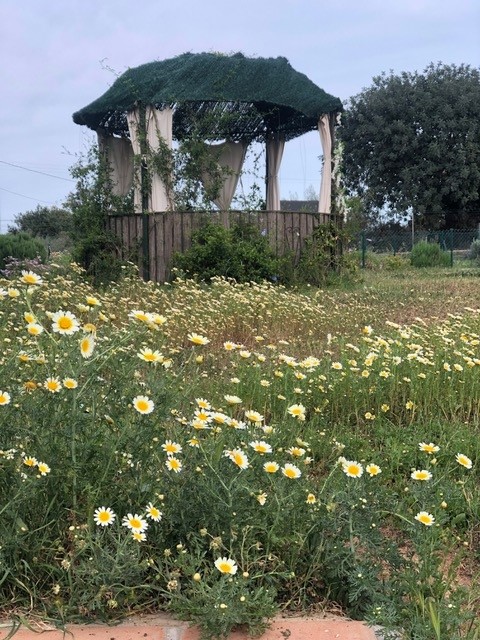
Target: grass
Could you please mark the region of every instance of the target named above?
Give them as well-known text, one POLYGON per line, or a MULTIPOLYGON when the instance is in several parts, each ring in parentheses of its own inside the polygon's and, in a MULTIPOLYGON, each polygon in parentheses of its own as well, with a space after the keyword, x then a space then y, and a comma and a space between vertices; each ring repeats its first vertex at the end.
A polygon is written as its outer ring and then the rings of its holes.
POLYGON ((4 499, 0 506, 0 590, 6 616, 39 615, 61 624, 78 619, 111 619, 161 607, 201 624, 205 638, 222 637, 240 623, 260 633, 276 610, 308 611, 331 608, 403 632, 405 638, 478 638, 479 535, 480 299, 476 276, 453 277, 444 270, 365 271, 360 281, 346 288, 289 290, 269 285, 238 285, 218 278, 209 287, 182 281, 163 286, 143 282, 127 270, 121 282, 94 292, 76 266, 51 266, 39 282, 31 273, 0 282, 0 338, 4 346, 0 379, 0 488, 4 499))

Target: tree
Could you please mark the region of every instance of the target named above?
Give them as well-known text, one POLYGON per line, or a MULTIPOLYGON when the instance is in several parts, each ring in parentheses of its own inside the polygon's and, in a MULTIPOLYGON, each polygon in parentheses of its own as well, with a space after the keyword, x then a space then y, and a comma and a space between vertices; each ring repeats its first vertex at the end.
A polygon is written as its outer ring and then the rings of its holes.
POLYGON ((69 211, 54 206, 50 207, 42 206, 38 205, 35 210, 30 210, 15 216, 14 221, 14 226, 8 228, 9 233, 14 233, 20 231, 26 232, 34 237, 47 238, 55 238, 64 233, 70 233, 72 226, 72 215, 69 211))
POLYGON ((119 257, 121 249, 121 241, 105 227, 108 214, 130 213, 132 209, 132 194, 122 197, 113 194, 110 171, 96 145, 92 145, 85 154, 80 155, 69 171, 76 182, 76 188, 66 199, 65 205, 72 213, 72 227, 71 236, 73 244, 72 257, 81 265, 97 284, 117 278, 121 271, 121 261, 119 257))
POLYGON ((345 185, 351 195, 361 195, 367 211, 410 218, 413 212, 417 224, 437 228, 459 228, 476 224, 480 221, 480 70, 466 65, 439 65, 430 64, 423 73, 382 74, 373 79, 373 85, 350 99, 339 134, 345 145, 344 160, 345 185))

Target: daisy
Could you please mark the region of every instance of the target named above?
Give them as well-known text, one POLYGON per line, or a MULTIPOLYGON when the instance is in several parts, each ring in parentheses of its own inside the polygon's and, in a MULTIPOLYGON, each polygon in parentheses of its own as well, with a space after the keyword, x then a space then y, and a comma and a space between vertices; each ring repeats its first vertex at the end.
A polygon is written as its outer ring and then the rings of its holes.
POLYGON ((80 350, 82 357, 86 359, 90 358, 93 353, 95 345, 95 341, 93 335, 94 334, 87 334, 80 342, 80 350))
POLYGON ((266 493, 262 493, 258 495, 257 494, 256 498, 260 505, 263 506, 266 502, 267 498, 267 494, 266 493))
POLYGON ((131 531, 138 532, 143 532, 149 527, 148 523, 143 516, 136 514, 133 515, 129 512, 126 517, 125 515, 122 520, 122 525, 128 527, 131 531))
POLYGON ((132 531, 132 539, 138 542, 142 542, 146 540, 146 534, 140 531, 132 531))
POLYGON ((291 479, 296 479, 300 477, 301 473, 300 469, 296 466, 290 463, 286 463, 282 468, 282 474, 286 477, 290 478, 291 479))
POLYGON ((60 380, 56 377, 48 377, 44 383, 43 385, 45 389, 52 393, 56 393, 60 392, 61 388, 61 384, 60 380))
POLYGON ((189 333, 187 337, 189 341, 193 343, 195 345, 205 345, 209 343, 210 341, 209 339, 203 336, 196 333, 189 333))
POLYGON ((11 400, 11 397, 9 393, 8 392, 0 391, 0 406, 9 404, 11 400))
POLYGON ((414 470, 411 474, 411 478, 415 480, 424 481, 429 481, 432 477, 432 473, 427 470, 414 470))
POLYGON ((279 466, 277 462, 273 461, 268 461, 270 462, 265 462, 263 466, 264 471, 268 473, 275 473, 279 470, 279 466))
POLYGON ((371 463, 366 466, 366 470, 368 474, 372 477, 373 477, 381 473, 381 468, 377 465, 373 463, 371 463))
POLYGON ((23 464, 29 467, 34 467, 38 465, 38 462, 36 458, 31 456, 26 456, 23 460, 23 464))
POLYGON ((199 420, 206 423, 210 423, 212 421, 212 417, 210 413, 205 409, 198 409, 200 410, 195 410, 194 415, 196 420, 199 420))
POLYGON ((233 575, 237 573, 238 568, 234 560, 224 557, 222 558, 218 558, 215 562, 215 566, 221 573, 233 575))
POLYGON ((32 322, 32 323, 27 324, 26 328, 27 332, 31 335, 36 336, 40 335, 43 331, 43 327, 37 323, 36 322, 32 322))
POLYGON ((224 398, 228 405, 242 404, 242 399, 239 397, 235 395, 224 395, 224 398))
POLYGON ((153 350, 149 348, 144 348, 137 354, 139 358, 147 362, 157 363, 161 363, 165 360, 161 353, 157 350, 153 350))
POLYGON ((65 378, 63 381, 63 386, 68 389, 74 389, 78 387, 78 383, 75 379, 71 378, 65 378))
POLYGON ((242 470, 249 468, 249 462, 247 457, 245 453, 240 449, 234 449, 232 450, 228 450, 224 452, 224 455, 237 465, 242 470))
POLYGON ((226 415, 220 412, 214 412, 212 415, 212 421, 219 425, 228 424, 229 424, 230 420, 229 416, 226 415))
POLYGON ((271 445, 264 441, 253 441, 249 443, 249 446, 253 448, 256 452, 261 454, 270 453, 272 452, 272 449, 271 445))
POLYGON ((304 448, 298 447, 292 447, 288 449, 287 448, 287 453, 293 456, 294 457, 300 457, 304 456, 306 452, 304 448))
POLYGON ((229 341, 227 341, 223 343, 224 350, 231 351, 236 349, 238 345, 236 343, 229 341))
POLYGON ((38 462, 37 466, 38 470, 42 476, 44 476, 48 474, 51 470, 49 466, 46 463, 42 462, 38 462))
POLYGON ((435 521, 435 519, 432 515, 425 511, 421 511, 415 515, 415 519, 426 526, 432 526, 435 521))
POLYGON ((160 314, 156 313, 151 313, 150 315, 149 313, 150 319, 150 323, 157 327, 161 326, 167 322, 167 318, 164 316, 160 314))
POLYGON ((259 413, 259 412, 251 410, 249 410, 245 412, 245 417, 248 421, 256 423, 260 423, 264 420, 264 416, 259 413))
POLYGON ((211 405, 210 402, 203 398, 196 398, 195 401, 197 405, 198 408, 207 411, 211 409, 211 405))
POLYGON ((431 442, 427 444, 427 443, 423 442, 419 443, 419 449, 424 452, 430 454, 431 454, 435 453, 439 451, 440 447, 431 442))
POLYGON ((146 507, 146 517, 156 522, 160 521, 163 515, 161 511, 150 502, 146 507))
POLYGON ((167 440, 162 446, 163 451, 167 453, 168 454, 176 454, 181 452, 183 447, 179 444, 171 441, 172 440, 167 440))
POLYGON ((52 328, 54 332, 66 335, 71 335, 79 330, 79 324, 77 319, 72 313, 68 311, 64 311, 60 310, 52 315, 51 319, 52 321, 52 328))
POLYGON ((208 429, 212 428, 208 425, 209 421, 201 420, 197 418, 194 418, 191 423, 190 423, 193 428, 199 430, 208 429))
POLYGON ((129 317, 133 318, 142 322, 148 323, 151 322, 151 314, 145 312, 140 310, 133 310, 129 313, 129 317))
POLYGON ((465 455, 460 453, 457 453, 456 457, 456 461, 467 469, 471 469, 473 465, 472 460, 465 455))
POLYGON ((173 457, 170 457, 166 460, 165 464, 168 470, 173 471, 176 473, 180 472, 183 466, 181 461, 177 458, 172 456, 173 457))
POLYGON ((344 472, 348 477, 357 478, 361 477, 363 473, 363 469, 362 465, 355 461, 350 461, 346 460, 342 462, 342 468, 344 472))
POLYGON ((31 271, 22 270, 20 280, 24 283, 30 285, 38 285, 42 284, 42 278, 38 275, 31 271))
POLYGON ((306 411, 305 407, 301 404, 294 404, 287 408, 287 413, 288 413, 295 418, 301 421, 305 421, 305 411, 306 411))
POLYGON ((26 323, 29 324, 37 322, 37 320, 34 314, 28 311, 26 311, 23 316, 26 323))
POLYGON ((105 507, 101 506, 103 507, 97 508, 94 512, 94 519, 95 523, 99 526, 103 526, 103 527, 111 525, 114 521, 116 517, 115 513, 113 511, 110 507, 105 507))
POLYGON ((97 298, 93 296, 87 295, 86 297, 86 301, 87 305, 92 306, 100 306, 101 303, 100 302, 97 298))
POLYGON ((146 396, 142 396, 140 395, 135 397, 132 401, 133 405, 137 412, 144 415, 150 414, 154 409, 154 402, 146 396))
POLYGON ((306 501, 307 504, 315 504, 317 501, 315 496, 313 493, 309 493, 307 496, 306 501))

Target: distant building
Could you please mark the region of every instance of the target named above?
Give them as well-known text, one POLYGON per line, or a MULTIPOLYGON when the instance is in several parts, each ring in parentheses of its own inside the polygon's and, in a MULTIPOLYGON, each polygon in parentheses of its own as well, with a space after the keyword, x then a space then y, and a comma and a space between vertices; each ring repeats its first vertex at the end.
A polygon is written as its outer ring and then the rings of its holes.
POLYGON ((318 200, 281 200, 280 205, 281 211, 294 212, 318 213, 318 200))

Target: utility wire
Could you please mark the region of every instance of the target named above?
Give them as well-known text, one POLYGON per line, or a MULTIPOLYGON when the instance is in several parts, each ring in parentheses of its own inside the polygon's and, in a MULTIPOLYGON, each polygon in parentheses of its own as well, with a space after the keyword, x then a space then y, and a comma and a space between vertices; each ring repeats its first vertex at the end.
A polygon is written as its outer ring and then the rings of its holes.
POLYGON ((75 182, 74 180, 62 177, 44 172, 37 170, 32 169, 19 165, 5 161, 0 160, 0 163, 17 168, 25 170, 31 172, 43 175, 61 180, 71 182, 75 182))
POLYGON ((27 196, 23 194, 22 194, 0 187, 0 190, 14 195, 29 199, 38 202, 51 205, 55 203, 53 203, 48 201, 44 201, 39 199, 27 196))

